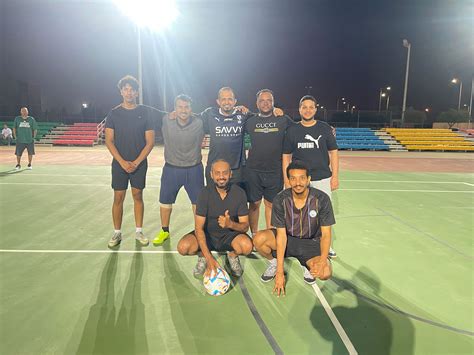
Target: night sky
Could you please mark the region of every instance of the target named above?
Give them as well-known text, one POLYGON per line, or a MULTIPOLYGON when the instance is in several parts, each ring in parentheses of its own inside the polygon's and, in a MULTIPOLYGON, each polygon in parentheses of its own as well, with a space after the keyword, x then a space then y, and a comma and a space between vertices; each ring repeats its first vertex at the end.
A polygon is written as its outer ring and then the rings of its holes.
MULTIPOLYGON (((404 37, 412 43, 412 51, 407 105, 420 109, 431 107, 434 111, 457 106, 458 87, 449 84, 452 77, 460 77, 464 84, 463 103, 469 103, 470 88, 474 59, 474 1, 467 0, 327 1, 286 1, 266 0, 244 1, 187 0, 177 2, 181 15, 163 35, 142 33, 145 103, 164 108, 160 86, 166 76, 168 110, 175 95, 183 92, 193 96, 195 112, 213 104, 218 89, 223 86, 234 87, 239 102, 255 109, 255 93, 262 88, 272 88, 278 105, 287 109, 295 108, 300 97, 308 92, 305 86, 313 86, 311 92, 326 108, 335 109, 337 98, 343 96, 360 109, 377 110, 379 88, 390 85, 392 89, 391 104, 401 107, 407 50, 401 45, 404 37)), ((107 110, 121 101, 115 83, 125 74, 137 75, 137 36, 134 24, 109 1, 23 0, 0 0, 4 2, 1 9, 3 66, 9 79, 30 81, 39 84, 48 107, 66 107, 69 112, 79 112, 83 101, 107 110)))

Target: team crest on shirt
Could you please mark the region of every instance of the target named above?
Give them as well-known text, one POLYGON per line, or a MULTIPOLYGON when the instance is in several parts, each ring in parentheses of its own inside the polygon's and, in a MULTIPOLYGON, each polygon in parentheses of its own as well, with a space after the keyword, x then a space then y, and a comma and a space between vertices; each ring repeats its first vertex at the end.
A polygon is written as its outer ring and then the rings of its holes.
POLYGON ((242 120, 242 116, 241 115, 237 115, 236 117, 238 121, 239 124, 241 124, 242 120))
POLYGON ((312 219, 313 218, 317 216, 317 211, 315 210, 310 210, 309 215, 312 219))

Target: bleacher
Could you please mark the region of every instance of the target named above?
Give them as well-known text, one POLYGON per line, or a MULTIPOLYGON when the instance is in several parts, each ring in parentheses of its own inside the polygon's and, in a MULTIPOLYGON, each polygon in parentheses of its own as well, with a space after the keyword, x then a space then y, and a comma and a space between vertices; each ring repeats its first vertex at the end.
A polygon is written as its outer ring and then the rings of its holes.
MULTIPOLYGON (((35 139, 36 142, 38 142, 45 136, 53 129, 58 126, 62 124, 58 122, 38 122, 37 120, 37 131, 35 139)), ((3 122, 2 125, 2 129, 3 127, 3 123, 6 123, 9 128, 13 129, 14 122, 13 121, 9 121, 7 122, 3 122)), ((14 144, 16 143, 15 139, 13 139, 11 143, 14 144)))
POLYGON ((397 128, 385 128, 384 130, 393 137, 410 151, 474 151, 474 142, 468 140, 463 136, 449 129, 419 129, 397 128))
POLYGON ((98 143, 100 133, 98 129, 98 123, 76 123, 72 125, 67 125, 59 126, 54 129, 47 135, 42 139, 42 143, 49 143, 55 145, 62 145, 85 146, 92 146, 98 143))
POLYGON ((336 128, 336 139, 339 150, 390 150, 390 146, 383 141, 374 131, 368 128, 336 128))

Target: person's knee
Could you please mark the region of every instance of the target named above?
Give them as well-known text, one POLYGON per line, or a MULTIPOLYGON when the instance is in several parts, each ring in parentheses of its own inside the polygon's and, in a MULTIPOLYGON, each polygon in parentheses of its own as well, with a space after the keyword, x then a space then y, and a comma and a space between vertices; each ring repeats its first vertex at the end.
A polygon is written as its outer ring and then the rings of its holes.
POLYGON ((143 202, 143 194, 142 190, 134 189, 132 191, 132 195, 135 202, 143 202))
POLYGON ((125 191, 121 192, 115 192, 114 195, 114 205, 122 205, 124 201, 125 197, 125 191))
POLYGON ((258 248, 264 245, 266 240, 265 233, 265 231, 258 231, 253 237, 253 244, 254 244, 256 248, 258 248))
POLYGON ((178 253, 181 255, 186 256, 184 255, 189 255, 190 244, 189 241, 187 241, 183 239, 182 239, 178 242, 177 249, 178 253))
POLYGON ((244 238, 240 241, 239 245, 241 250, 241 254, 246 255, 250 254, 251 253, 253 248, 253 244, 251 240, 248 238, 244 238))

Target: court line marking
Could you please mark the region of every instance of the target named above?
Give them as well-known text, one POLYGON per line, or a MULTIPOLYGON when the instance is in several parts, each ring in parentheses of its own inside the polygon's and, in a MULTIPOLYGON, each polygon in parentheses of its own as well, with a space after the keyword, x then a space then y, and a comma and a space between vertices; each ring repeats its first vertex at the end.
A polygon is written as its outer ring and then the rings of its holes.
POLYGON ((404 220, 380 208, 376 208, 401 224, 402 224, 412 229, 434 241, 446 247, 467 258, 472 260, 474 258, 473 257, 469 255, 464 253, 453 246, 451 245, 447 242, 434 236, 429 233, 424 231, 413 225, 404 221, 404 220))
MULTIPOLYGON (((178 254, 178 251, 155 250, 151 251, 141 250, 42 250, 20 249, 0 249, 0 253, 63 253, 92 254, 97 253, 110 254, 115 253, 120 254, 136 254, 140 253, 145 254, 178 254)), ((345 289, 366 300, 380 306, 409 317, 432 325, 468 335, 474 336, 474 332, 469 331, 453 327, 411 314, 384 303, 379 302, 361 294, 355 290, 345 289)), ((332 310, 318 287, 316 286, 319 292, 313 287, 316 285, 312 285, 316 295, 320 294, 329 308, 331 313, 335 316, 332 310)), ((334 279, 330 279, 335 283, 339 285, 334 279)), ((323 301, 320 300, 324 307, 323 301)))
POLYGON ((275 354, 283 354, 282 350, 279 346, 275 338, 274 338, 266 324, 260 315, 250 295, 242 277, 239 277, 238 283, 241 289, 242 293, 251 313, 253 316, 256 322, 275 354))
MULTIPOLYGON (((340 182, 371 182, 378 183, 376 182, 387 183, 410 183, 431 184, 469 184, 469 183, 458 181, 432 181, 410 180, 379 180, 351 179, 341 180, 340 178, 340 182)), ((470 186, 474 186, 472 183, 470 186)))
MULTIPOLYGON (((353 191, 376 192, 408 192, 431 193, 474 193, 474 190, 426 190, 404 189, 346 189, 342 188, 337 190, 342 191, 353 191)), ((64 183, 40 183, 34 182, 30 183, 18 182, 0 182, 0 185, 20 185, 43 186, 79 186, 102 187, 110 187, 110 184, 86 184, 64 183)), ((148 188, 157 188, 162 187, 159 185, 147 185, 148 188)))
POLYGON ((326 299, 322 293, 318 285, 315 282, 312 287, 316 295, 323 307, 331 321, 337 332, 340 338, 344 344, 350 355, 354 355, 358 354, 358 353, 341 324, 340 323, 333 311, 326 299))
POLYGON ((474 184, 469 183, 465 182, 462 183, 465 184, 469 186, 473 186, 474 188, 474 184))
POLYGON ((380 307, 387 309, 391 311, 405 316, 440 328, 467 335, 474 336, 474 332, 451 326, 425 318, 406 312, 386 303, 378 301, 362 294, 355 288, 350 288, 344 287, 344 285, 332 278, 330 280, 343 289, 353 294, 357 297, 361 298, 368 302, 372 303, 380 307))

